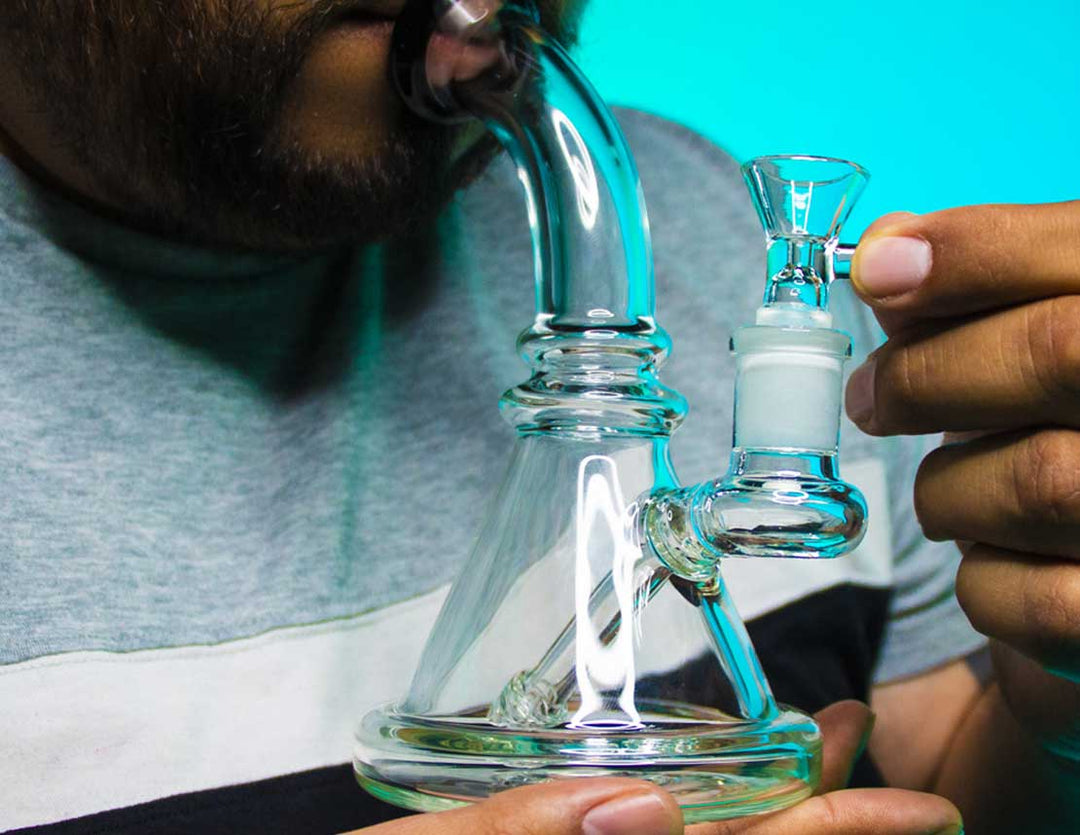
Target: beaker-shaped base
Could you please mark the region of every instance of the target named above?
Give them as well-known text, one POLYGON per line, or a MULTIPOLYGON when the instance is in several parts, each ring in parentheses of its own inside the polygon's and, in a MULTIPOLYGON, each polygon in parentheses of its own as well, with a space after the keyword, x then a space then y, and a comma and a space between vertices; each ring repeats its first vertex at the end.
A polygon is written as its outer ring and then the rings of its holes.
POLYGON ((494 726, 488 720, 488 707, 467 715, 439 717, 407 715, 390 706, 368 714, 359 728, 355 771, 363 788, 387 802, 422 812, 440 811, 481 800, 500 791, 561 778, 614 776, 647 779, 674 795, 687 823, 725 819, 780 810, 810 796, 819 779, 821 741, 816 723, 803 713, 782 707, 766 719, 747 722, 714 710, 669 701, 640 699, 641 726, 626 730, 562 727, 526 730, 494 726))
POLYGON ((777 706, 717 565, 688 579, 663 563, 644 537, 639 510, 658 485, 674 489, 665 436, 608 433, 537 433, 521 437, 477 546, 453 587, 429 637, 408 694, 399 703, 367 713, 356 732, 355 767, 362 786, 385 801, 427 812, 480 800, 500 791, 553 779, 593 776, 641 777, 661 785, 675 796, 690 821, 734 817, 782 808, 810 795, 819 777, 820 737, 809 717, 777 706))

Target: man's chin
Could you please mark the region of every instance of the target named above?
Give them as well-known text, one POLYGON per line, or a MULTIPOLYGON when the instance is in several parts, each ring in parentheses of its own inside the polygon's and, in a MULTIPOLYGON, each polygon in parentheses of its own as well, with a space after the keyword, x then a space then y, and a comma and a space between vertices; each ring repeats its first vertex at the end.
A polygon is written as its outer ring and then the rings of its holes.
POLYGON ((345 244, 365 244, 407 234, 432 221, 462 182, 461 164, 468 159, 470 174, 480 167, 471 153, 460 157, 459 165, 451 165, 453 135, 444 128, 421 126, 382 143, 376 150, 363 154, 311 148, 300 144, 281 145, 230 165, 229 159, 199 160, 198 175, 174 201, 132 213, 157 226, 165 235, 194 244, 225 248, 290 253, 318 250, 345 244))

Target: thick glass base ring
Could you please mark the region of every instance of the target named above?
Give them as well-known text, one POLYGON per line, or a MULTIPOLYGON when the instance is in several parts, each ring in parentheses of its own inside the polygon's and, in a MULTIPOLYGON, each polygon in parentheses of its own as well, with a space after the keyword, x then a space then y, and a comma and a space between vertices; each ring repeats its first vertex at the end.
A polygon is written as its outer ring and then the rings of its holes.
POLYGON ((810 797, 819 780, 821 740, 817 726, 808 716, 785 707, 766 720, 717 723, 673 721, 673 706, 664 704, 639 729, 594 728, 515 729, 492 726, 484 715, 443 717, 409 716, 390 706, 367 714, 358 730, 354 767, 360 784, 373 795, 392 804, 423 812, 441 811, 481 800, 500 791, 546 781, 579 777, 615 776, 647 779, 674 795, 687 823, 726 819, 776 811, 810 797), (669 721, 650 721, 661 714, 669 721))

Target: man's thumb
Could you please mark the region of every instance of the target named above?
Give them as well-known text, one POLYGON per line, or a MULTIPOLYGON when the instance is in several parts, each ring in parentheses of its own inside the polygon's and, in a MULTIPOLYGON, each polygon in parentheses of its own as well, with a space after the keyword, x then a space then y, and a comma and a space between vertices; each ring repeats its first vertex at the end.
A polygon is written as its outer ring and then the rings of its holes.
POLYGON ((672 796, 647 782, 617 778, 560 780, 502 792, 481 803, 447 812, 418 816, 363 830, 364 835, 489 835, 508 833, 519 835, 683 835, 682 814, 672 796))

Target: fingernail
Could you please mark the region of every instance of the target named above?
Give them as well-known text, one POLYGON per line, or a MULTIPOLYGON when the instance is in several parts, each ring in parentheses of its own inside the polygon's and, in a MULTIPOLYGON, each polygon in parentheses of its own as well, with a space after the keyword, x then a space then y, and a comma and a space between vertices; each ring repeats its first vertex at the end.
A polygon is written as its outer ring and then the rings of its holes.
POLYGON ((851 420, 857 424, 864 425, 872 418, 874 409, 874 394, 876 363, 874 359, 870 358, 851 375, 847 385, 845 403, 847 413, 851 420))
POLYGON ((938 830, 932 835, 964 835, 964 827, 962 822, 956 822, 943 829, 938 830))
POLYGON ((582 835, 671 835, 681 831, 680 824, 670 806, 655 792, 639 792, 616 797, 590 810, 582 822, 582 835))
POLYGON ((871 296, 881 299, 906 293, 916 289, 927 277, 931 268, 933 255, 931 245, 924 239, 909 237, 883 236, 871 239, 858 247, 852 267, 854 278, 859 288, 871 296))

